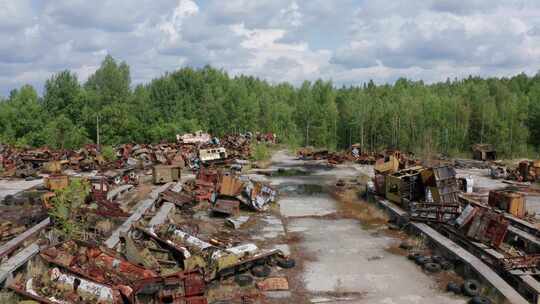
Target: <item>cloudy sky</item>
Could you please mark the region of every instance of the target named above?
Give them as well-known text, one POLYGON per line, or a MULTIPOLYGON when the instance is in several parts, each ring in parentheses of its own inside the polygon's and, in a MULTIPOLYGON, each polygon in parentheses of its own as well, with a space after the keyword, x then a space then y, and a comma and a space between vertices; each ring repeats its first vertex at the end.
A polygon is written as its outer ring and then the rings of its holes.
POLYGON ((83 81, 94 71, 107 53, 130 64, 134 83, 146 82, 164 73, 185 66, 201 67, 207 64, 224 69, 233 75, 242 74, 254 75, 273 82, 288 81, 297 84, 306 79, 332 79, 336 85, 361 84, 371 79, 379 83, 390 82, 402 76, 431 82, 470 75, 505 76, 523 72, 534 75, 540 68, 540 0, 470 0, 466 1, 442 0, 157 0, 0 0, 0 94, 5 95, 12 89, 28 83, 41 90, 44 82, 51 74, 64 69, 75 71, 83 81))

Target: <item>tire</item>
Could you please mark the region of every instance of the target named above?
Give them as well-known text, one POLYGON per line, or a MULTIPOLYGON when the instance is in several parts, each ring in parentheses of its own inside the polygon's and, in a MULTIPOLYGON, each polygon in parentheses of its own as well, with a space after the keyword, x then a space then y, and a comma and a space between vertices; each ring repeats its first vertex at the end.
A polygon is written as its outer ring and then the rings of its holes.
POLYGON ((470 279, 465 281, 462 287, 462 290, 464 294, 470 297, 477 297, 480 291, 480 285, 478 281, 470 279))
POLYGON ((431 258, 433 262, 440 264, 442 263, 443 260, 444 262, 444 258, 442 256, 438 255, 433 255, 431 258))
POLYGON ((491 301, 487 298, 479 296, 476 296, 472 298, 468 303, 473 304, 491 304, 491 301))
POLYGON ((243 274, 239 275, 236 275, 234 279, 237 284, 242 287, 247 286, 253 284, 253 280, 254 281, 252 277, 248 275, 244 275, 243 274))
POLYGON ((454 266, 452 262, 444 260, 440 263, 442 270, 448 271, 453 270, 454 266))
POLYGON ((276 260, 277 265, 282 268, 287 269, 289 269, 295 267, 295 260, 293 259, 287 259, 279 257, 277 257, 276 260))
POLYGON ((447 286, 447 291, 452 292, 456 294, 461 294, 461 286, 460 288, 459 284, 453 282, 449 282, 447 286))
POLYGON ((417 258, 416 257, 420 256, 420 254, 416 252, 415 253, 411 253, 408 255, 408 259, 413 261, 417 258))
POLYGON ((256 277, 261 278, 267 277, 269 276, 271 272, 271 268, 265 265, 260 265, 258 266, 254 266, 251 270, 252 275, 256 277))
POLYGON ((437 273, 441 271, 441 267, 439 264, 431 262, 429 262, 423 265, 424 270, 430 273, 437 273))
POLYGON ((9 204, 13 204, 13 203, 15 199, 16 198, 12 195, 6 195, 3 200, 5 202, 3 203, 9 204))
POLYGON ((427 257, 420 255, 415 258, 415 262, 416 264, 421 266, 425 264, 430 262, 430 259, 427 257))

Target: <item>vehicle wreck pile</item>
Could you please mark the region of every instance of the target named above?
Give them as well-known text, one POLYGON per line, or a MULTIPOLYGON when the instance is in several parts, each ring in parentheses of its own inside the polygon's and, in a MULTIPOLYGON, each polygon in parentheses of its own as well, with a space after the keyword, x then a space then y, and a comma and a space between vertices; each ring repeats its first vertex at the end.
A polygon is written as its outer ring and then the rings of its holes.
POLYGON ((312 147, 306 147, 297 150, 297 158, 304 160, 326 160, 328 164, 333 165, 341 164, 345 162, 350 162, 365 165, 374 165, 378 160, 387 159, 391 156, 395 157, 404 164, 416 164, 417 162, 413 153, 406 153, 393 149, 389 149, 378 152, 364 151, 359 144, 353 144, 349 149, 339 152, 333 152, 323 149, 316 149, 312 147))
MULTIPOLYGON (((500 275, 506 278, 518 290, 524 290, 523 281, 526 277, 540 274, 540 259, 538 254, 540 247, 537 238, 540 234, 535 222, 528 215, 526 209, 526 195, 514 187, 490 190, 488 201, 479 201, 471 195, 473 179, 468 177, 458 177, 454 168, 450 165, 440 165, 432 167, 414 166, 407 166, 394 155, 377 161, 371 190, 380 198, 403 212, 400 225, 412 222, 425 224, 461 246, 484 262, 500 275)), ((445 258, 432 259, 430 255, 422 254, 411 249, 410 258, 429 272, 436 272, 449 267, 449 260, 445 258)), ((478 154, 478 158, 492 160, 495 155, 483 152, 478 154)), ((524 295, 535 301, 535 297, 523 291, 524 295)))
POLYGON ((64 170, 70 170, 74 172, 89 172, 96 170, 128 181, 130 172, 137 169, 150 168, 155 165, 175 165, 192 168, 198 168, 202 162, 220 161, 230 164, 236 159, 247 160, 251 157, 251 143, 272 143, 277 141, 275 135, 271 134, 264 135, 251 133, 231 135, 226 135, 221 139, 213 138, 207 133, 199 132, 195 134, 186 134, 178 137, 178 142, 174 143, 148 144, 125 144, 114 147, 113 154, 108 160, 96 145, 89 144, 78 150, 55 150, 47 148, 18 148, 0 144, 0 177, 29 178, 37 177, 41 173, 49 173, 48 169, 52 166, 60 167, 64 170), (211 155, 206 159, 201 159, 201 151, 205 152, 210 149, 221 149, 222 154, 211 155))
POLYGON ((25 166, 48 173, 43 184, 4 199, 0 205, 2 224, 0 228, 0 283, 24 298, 43 303, 61 304, 66 303, 206 303, 216 300, 239 300, 241 295, 231 294, 225 298, 209 297, 208 290, 223 283, 250 286, 261 291, 285 287, 284 277, 269 277, 279 269, 284 270, 295 266, 295 262, 279 249, 267 247, 264 242, 256 241, 242 227, 271 211, 278 198, 278 192, 267 184, 242 175, 229 165, 239 159, 249 158, 251 138, 264 143, 275 142, 275 136, 227 136, 220 140, 199 133, 179 137, 177 144, 145 145, 123 145, 116 148, 117 159, 113 162, 100 162, 98 149, 84 149, 85 153, 73 152, 55 152, 43 149, 21 151, 4 146, 2 162, 7 169, 7 176, 25 166), (148 187, 148 179, 143 180, 138 177, 149 173, 147 167, 152 167, 153 181, 152 191, 142 201, 138 193, 139 186, 148 187), (201 150, 218 148, 225 147, 226 156, 209 153, 211 159, 200 159, 201 150), (189 167, 194 168, 195 178, 182 178, 181 167, 186 173, 189 167), (77 175, 83 169, 100 169, 96 175, 77 175), (124 170, 121 177, 106 174, 108 170, 120 170, 124 170), (91 158, 93 165, 81 165, 91 158), (35 155, 32 159, 20 157, 29 154, 35 155), (29 210, 23 214, 20 209, 29 210), (83 159, 73 159, 85 155, 83 159))

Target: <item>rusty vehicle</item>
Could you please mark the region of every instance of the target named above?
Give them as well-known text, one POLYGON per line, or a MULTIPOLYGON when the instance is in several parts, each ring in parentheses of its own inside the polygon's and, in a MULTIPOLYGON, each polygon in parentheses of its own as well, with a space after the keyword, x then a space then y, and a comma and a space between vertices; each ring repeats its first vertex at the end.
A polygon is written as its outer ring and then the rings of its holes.
POLYGON ((474 144, 472 148, 473 154, 473 158, 474 160, 485 161, 493 161, 497 159, 497 155, 496 151, 491 144, 474 144))
POLYGON ((186 273, 182 272, 162 275, 154 271, 132 263, 121 257, 114 251, 81 241, 67 241, 56 246, 47 248, 39 255, 49 263, 67 270, 85 279, 119 290, 124 299, 131 303, 139 303, 139 298, 154 297, 158 303, 173 303, 173 300, 183 299, 203 295, 205 288, 205 284, 201 274, 196 272, 186 273))
POLYGON ((223 147, 215 147, 217 148, 200 149, 198 153, 200 161, 204 164, 210 164, 223 163, 228 159, 228 155, 226 149, 223 147))
POLYGON ((211 140, 211 136, 207 133, 205 133, 202 131, 198 131, 194 133, 188 133, 181 135, 177 134, 176 137, 178 142, 186 144, 203 144, 208 142, 211 140))
POLYGON ((466 237, 483 243, 492 247, 497 248, 502 244, 507 234, 509 223, 502 214, 495 212, 491 209, 475 207, 470 205, 468 205, 456 220, 459 228, 466 236, 466 237))
POLYGON ((407 206, 409 202, 418 201, 424 194, 424 190, 421 177, 421 173, 424 168, 422 167, 415 167, 403 170, 385 176, 386 198, 389 200, 399 204, 403 204, 407 206))
POLYGON ((153 167, 152 172, 153 184, 163 184, 171 182, 176 182, 180 180, 181 176, 181 167, 176 165, 157 165, 153 167))
POLYGON ((527 213, 526 203, 526 199, 524 194, 516 191, 506 190, 493 190, 489 192, 488 204, 493 207, 495 207, 511 214, 519 218, 524 218, 527 213))
POLYGON ((123 304, 123 300, 119 289, 94 282, 62 270, 58 267, 54 267, 44 272, 29 278, 20 275, 7 287, 25 297, 32 299, 41 303, 52 304, 82 303, 87 304, 99 303, 102 304, 123 304))
POLYGON ((316 149, 313 147, 305 147, 303 148, 302 148, 297 151, 297 155, 299 159, 308 160, 318 160, 325 159, 329 156, 329 151, 325 149, 316 149))
POLYGON ((287 259, 283 252, 277 249, 269 250, 261 250, 254 244, 250 243, 228 248, 221 248, 184 231, 186 229, 173 224, 164 224, 154 227, 146 228, 138 227, 138 229, 151 238, 175 252, 177 257, 182 257, 183 271, 193 271, 199 269, 202 271, 205 281, 209 282, 216 279, 228 276, 251 269, 253 266, 271 263, 277 259, 287 259))
POLYGON ((136 171, 136 167, 132 166, 127 167, 118 169, 114 169, 108 170, 103 173, 103 176, 106 177, 111 184, 119 185, 124 184, 132 184, 136 185, 139 181, 139 177, 136 171))
POLYGON ((39 254, 43 259, 50 263, 67 270, 84 278, 111 287, 118 288, 123 295, 128 298, 132 296, 133 288, 134 284, 141 280, 157 277, 159 275, 153 271, 133 264, 125 260, 112 251, 87 242, 71 240, 45 249, 39 254))

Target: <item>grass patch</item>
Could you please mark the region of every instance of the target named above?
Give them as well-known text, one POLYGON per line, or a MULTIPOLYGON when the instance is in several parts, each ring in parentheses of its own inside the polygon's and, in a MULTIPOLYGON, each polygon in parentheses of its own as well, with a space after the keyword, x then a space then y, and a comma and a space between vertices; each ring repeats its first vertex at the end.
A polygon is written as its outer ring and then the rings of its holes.
POLYGON ((12 292, 8 291, 3 291, 1 292, 0 293, 0 303, 11 304, 16 304, 20 302, 21 300, 21 298, 19 296, 12 292))
POLYGON ((107 162, 115 161, 117 157, 116 158, 116 153, 114 148, 111 146, 103 146, 101 149, 101 154, 107 162))
POLYGON ((252 144, 251 147, 252 155, 252 159, 255 161, 265 161, 270 160, 272 154, 270 148, 265 144, 252 144))

